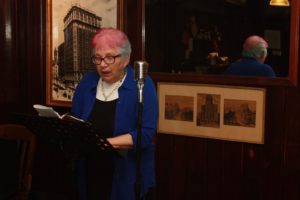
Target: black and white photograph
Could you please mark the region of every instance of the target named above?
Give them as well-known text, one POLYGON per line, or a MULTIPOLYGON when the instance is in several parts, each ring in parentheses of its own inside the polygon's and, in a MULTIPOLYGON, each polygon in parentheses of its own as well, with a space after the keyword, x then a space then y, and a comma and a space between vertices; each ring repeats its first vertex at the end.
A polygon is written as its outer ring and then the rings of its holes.
POLYGON ((216 128, 220 127, 220 95, 208 94, 197 94, 197 126, 216 127, 216 128))
POLYGON ((47 100, 48 104, 61 105, 69 104, 72 100, 74 91, 78 83, 85 73, 94 69, 91 59, 92 53, 90 46, 91 38, 100 27, 111 27, 123 29, 121 27, 122 21, 122 0, 87 0, 83 1, 77 0, 71 0, 57 1, 47 0, 47 46, 47 100))
POLYGON ((165 119, 171 120, 188 121, 193 121, 193 106, 194 98, 190 96, 184 96, 170 95, 166 95, 165 104, 165 119))
POLYGON ((237 100, 231 99, 224 99, 224 125, 238 126, 251 127, 255 127, 256 123, 256 102, 254 101, 237 100))

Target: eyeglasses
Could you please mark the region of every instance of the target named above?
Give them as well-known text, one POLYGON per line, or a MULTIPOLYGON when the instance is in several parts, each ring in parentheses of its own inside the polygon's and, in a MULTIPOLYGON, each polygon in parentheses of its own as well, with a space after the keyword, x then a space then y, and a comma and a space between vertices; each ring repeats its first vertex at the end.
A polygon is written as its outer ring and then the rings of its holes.
POLYGON ((93 56, 91 57, 92 59, 93 64, 99 65, 103 62, 102 61, 104 61, 104 63, 108 65, 111 64, 115 63, 115 60, 116 58, 122 56, 119 54, 115 56, 107 56, 103 58, 99 56, 93 56))

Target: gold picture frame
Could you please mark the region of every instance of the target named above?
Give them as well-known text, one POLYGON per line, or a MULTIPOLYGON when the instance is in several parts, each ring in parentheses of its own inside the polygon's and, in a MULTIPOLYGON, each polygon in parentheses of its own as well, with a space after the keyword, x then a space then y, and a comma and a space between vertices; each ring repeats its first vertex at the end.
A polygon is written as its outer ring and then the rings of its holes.
POLYGON ((217 139, 250 143, 263 144, 264 140, 265 96, 265 88, 238 87, 219 85, 192 84, 176 83, 158 82, 159 114, 158 133, 162 133, 189 136, 217 139))
POLYGON ((124 12, 124 0, 98 1, 91 0, 81 1, 68 0, 66 1, 58 1, 46 0, 46 104, 56 106, 70 106, 74 91, 79 81, 86 72, 92 70, 93 67, 90 60, 92 49, 91 51, 90 42, 91 37, 99 27, 114 27, 123 30, 124 28, 124 20, 123 16, 124 12))

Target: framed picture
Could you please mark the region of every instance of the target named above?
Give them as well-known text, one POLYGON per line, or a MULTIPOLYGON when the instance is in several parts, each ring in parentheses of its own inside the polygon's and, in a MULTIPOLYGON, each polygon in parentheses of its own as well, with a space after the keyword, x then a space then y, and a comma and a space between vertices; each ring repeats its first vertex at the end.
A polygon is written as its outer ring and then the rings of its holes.
POLYGON ((75 88, 85 73, 94 69, 94 67, 91 61, 92 51, 90 43, 92 37, 100 27, 114 27, 123 30, 124 28, 123 22, 124 0, 87 0, 83 1, 75 0, 66 0, 62 1, 46 0, 46 102, 48 105, 61 106, 70 106, 75 88))
POLYGON ((200 137, 218 139, 251 143, 264 144, 264 127, 265 105, 265 88, 238 87, 218 85, 180 84, 174 83, 158 82, 159 113, 158 132, 161 133, 200 137))

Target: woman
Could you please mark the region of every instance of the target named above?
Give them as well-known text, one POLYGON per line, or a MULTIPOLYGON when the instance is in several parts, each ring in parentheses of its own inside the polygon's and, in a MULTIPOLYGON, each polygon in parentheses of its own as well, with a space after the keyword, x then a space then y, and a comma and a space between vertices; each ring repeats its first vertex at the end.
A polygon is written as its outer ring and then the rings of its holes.
MULTIPOLYGON (((122 31, 112 28, 102 28, 96 33, 92 39, 93 54, 92 60, 95 65, 96 71, 92 72, 86 74, 77 87, 73 98, 72 107, 72 111, 73 115, 86 121, 90 121, 101 135, 105 136, 112 146, 119 149, 128 149, 126 156, 122 157, 103 152, 96 151, 86 156, 86 164, 85 185, 81 175, 81 186, 80 191, 81 199, 86 199, 90 200, 94 199, 101 200, 105 199, 116 200, 134 200, 135 196, 136 164, 135 160, 136 152, 137 125, 138 105, 138 93, 137 84, 134 78, 134 72, 132 68, 129 64, 131 52, 131 46, 127 37, 122 31)), ((141 138, 141 170, 142 180, 141 197, 147 196, 147 192, 155 185, 154 158, 154 145, 153 141, 156 130, 158 114, 158 105, 155 87, 151 79, 148 75, 144 81, 143 96, 142 133, 141 138)))

